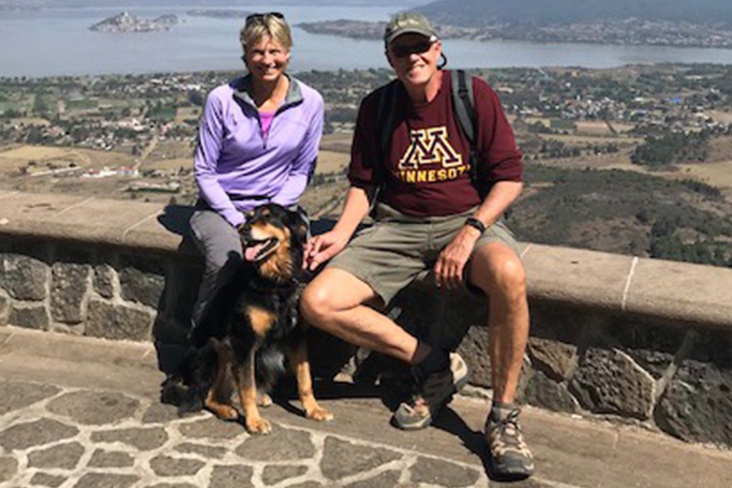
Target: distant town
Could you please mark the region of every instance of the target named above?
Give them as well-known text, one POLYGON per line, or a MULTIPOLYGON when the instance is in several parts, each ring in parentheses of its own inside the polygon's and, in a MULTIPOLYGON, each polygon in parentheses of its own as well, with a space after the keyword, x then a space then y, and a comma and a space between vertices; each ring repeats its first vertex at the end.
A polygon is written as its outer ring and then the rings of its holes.
MULTIPOLYGON (((732 263, 732 103, 732 66, 706 65, 658 65, 599 70, 560 68, 516 68, 473 71, 487 80, 499 94, 523 151, 527 169, 527 191, 515 214, 519 237, 538 242, 560 243, 617 252, 721 264, 732 263), (603 179, 619 170, 631 181, 618 189, 603 179), (590 229, 607 225, 616 230, 590 229), (565 229, 558 237, 550 233, 565 229)), ((191 168, 198 124, 207 91, 239 74, 232 71, 143 75, 30 78, 0 78, 0 189, 90 194, 106 198, 134 198, 163 202, 192 203, 198 195, 191 168)), ((328 72, 306 71, 295 75, 321 92, 326 102, 325 130, 318 170, 303 200, 315 215, 336 214, 347 183, 344 172, 359 103, 368 92, 392 79, 392 72, 384 69, 328 72)))
MULTIPOLYGON (((621 20, 603 20, 562 24, 536 25, 517 25, 513 23, 503 22, 477 27, 472 27, 443 24, 435 24, 439 35, 443 38, 474 40, 478 41, 501 40, 513 40, 544 43, 584 43, 689 47, 724 48, 732 47, 732 30, 725 25, 721 26, 683 22, 658 21, 629 18, 621 20)), ((385 23, 342 19, 341 20, 304 23, 297 24, 305 31, 316 34, 324 34, 363 39, 381 39, 385 23)))
MULTIPOLYGON (((474 41, 511 40, 545 43, 583 43, 718 48, 732 48, 732 29, 725 24, 682 22, 643 19, 631 17, 622 20, 606 19, 593 21, 547 24, 521 24, 500 21, 478 27, 435 23, 438 34, 443 38, 474 40, 474 41)), ((142 33, 169 30, 182 21, 176 15, 168 14, 153 19, 143 18, 127 12, 122 12, 97 22, 89 27, 92 31, 122 33, 142 33)), ((295 25, 310 33, 332 35, 360 39, 381 39, 386 22, 373 22, 350 19, 325 21, 299 23, 295 25)), ((243 18, 250 12, 234 9, 193 9, 186 11, 186 15, 220 18, 243 18)))

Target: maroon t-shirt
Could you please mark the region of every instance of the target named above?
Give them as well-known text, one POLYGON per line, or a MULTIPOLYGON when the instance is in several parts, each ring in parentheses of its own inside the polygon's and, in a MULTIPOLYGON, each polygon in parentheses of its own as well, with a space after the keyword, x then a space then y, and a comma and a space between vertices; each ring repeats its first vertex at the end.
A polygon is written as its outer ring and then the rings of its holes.
MULTIPOLYGON (((469 171, 470 144, 462 133, 452 107, 450 71, 443 71, 442 85, 436 97, 429 103, 414 108, 403 89, 396 91, 402 95, 395 104, 395 128, 386 160, 378 163, 380 139, 377 117, 378 96, 375 91, 364 99, 359 110, 352 147, 349 179, 352 185, 364 188, 376 183, 375 179, 384 178, 382 201, 402 213, 414 216, 443 216, 464 212, 481 203, 479 192, 471 181, 469 171), (374 164, 383 164, 383 170, 374 171, 374 164)), ((483 79, 473 77, 474 104, 477 115, 478 182, 488 188, 497 181, 522 181, 523 165, 513 132, 504 114, 497 95, 483 79)))

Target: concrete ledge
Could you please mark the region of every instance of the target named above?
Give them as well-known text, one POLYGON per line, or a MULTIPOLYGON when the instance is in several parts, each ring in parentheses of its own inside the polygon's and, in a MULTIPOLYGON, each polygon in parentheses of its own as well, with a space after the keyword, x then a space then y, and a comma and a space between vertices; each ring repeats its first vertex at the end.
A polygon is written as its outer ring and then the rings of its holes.
MULTIPOLYGON (((133 201, 112 200, 60 194, 35 194, 19 192, 2 192, 0 196, 0 234, 46 239, 53 239, 122 246, 168 252, 176 251, 181 241, 181 235, 176 233, 175 227, 182 223, 158 204, 133 201), (170 229, 163 224, 167 216, 170 223, 170 229)), ((174 207, 172 213, 182 214, 181 207, 174 207)))
MULTIPOLYGON (((531 330, 517 397, 521 402, 556 411, 636 422, 688 441, 732 446, 732 432, 718 427, 732 423, 732 363, 728 360, 732 339, 732 270, 535 244, 522 244, 522 255, 527 265, 531 330)), ((191 314, 202 272, 202 260, 187 243, 188 221, 193 208, 70 196, 0 192, 0 324, 67 334, 117 340, 126 339, 149 345, 143 359, 132 350, 130 354, 165 372, 174 372, 185 349, 191 314)), ((471 385, 491 389, 491 369, 485 313, 486 300, 467 293, 439 293, 429 278, 417 280, 395 298, 388 315, 427 342, 458 350, 472 368, 471 385)), ((380 363, 378 356, 353 355, 353 348, 314 328, 311 345, 315 376, 326 379, 342 373, 366 383, 396 365, 380 363)), ((0 336, 0 350, 17 339, 0 336)))
MULTIPOLYGON (((623 315, 654 317, 684 325, 717 328, 732 330, 732 269, 625 256, 593 251, 523 243, 523 256, 528 272, 528 292, 532 300, 561 303, 623 315)), ((181 243, 192 208, 179 206, 162 207, 158 204, 133 201, 110 200, 69 195, 14 192, 0 192, 0 235, 41 239, 53 239, 120 246, 169 253, 181 252, 181 243)), ((183 252, 190 252, 184 245, 183 252)))
POLYGON ((523 257, 527 267, 529 295, 532 299, 571 304, 579 307, 603 310, 613 313, 652 317, 681 325, 732 330, 732 269, 620 255, 576 249, 530 244, 523 250, 523 257))

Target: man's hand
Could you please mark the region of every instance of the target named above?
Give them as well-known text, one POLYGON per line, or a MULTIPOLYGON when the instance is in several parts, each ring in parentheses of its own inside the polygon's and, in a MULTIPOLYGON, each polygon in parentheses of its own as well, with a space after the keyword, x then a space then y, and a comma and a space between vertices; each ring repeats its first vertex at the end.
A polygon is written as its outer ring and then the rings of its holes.
POLYGON ((336 230, 332 230, 323 234, 314 237, 306 243, 303 267, 308 270, 313 271, 323 263, 327 261, 343 250, 346 246, 350 237, 345 233, 339 232, 336 230))
POLYGON ((466 264, 472 253, 475 243, 480 237, 480 232, 476 229, 465 225, 455 236, 451 242, 444 248, 438 257, 434 267, 435 280, 438 287, 445 287, 449 289, 454 289, 460 286, 463 280, 463 271, 466 264))

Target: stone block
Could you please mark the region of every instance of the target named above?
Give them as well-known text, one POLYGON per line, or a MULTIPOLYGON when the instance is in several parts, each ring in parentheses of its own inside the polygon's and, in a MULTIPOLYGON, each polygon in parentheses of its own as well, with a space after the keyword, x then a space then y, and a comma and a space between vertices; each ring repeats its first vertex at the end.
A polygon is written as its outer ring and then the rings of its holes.
POLYGON ((633 362, 631 358, 621 351, 591 348, 586 351, 570 384, 570 391, 575 394, 584 407, 595 413, 605 413, 644 420, 650 417, 654 402, 655 392, 655 383, 652 377, 633 362))
POLYGON ((76 436, 79 432, 77 427, 65 424, 55 420, 44 418, 38 420, 10 426, 0 431, 0 446, 7 451, 27 449, 31 447, 44 445, 55 441, 59 441, 76 436))
POLYGON ((213 417, 207 417, 203 419, 179 425, 180 434, 185 438, 190 439, 212 439, 219 440, 232 439, 245 434, 244 430, 241 426, 234 422, 223 422, 217 418, 213 417))
POLYGON ((101 264, 94 267, 93 286, 94 291, 103 297, 109 299, 113 298, 115 295, 115 291, 119 286, 119 280, 116 272, 113 267, 107 264, 101 264))
POLYGON ((19 465, 17 459, 10 457, 0 457, 0 483, 8 481, 14 477, 18 470, 19 465))
POLYGON ((164 445, 168 439, 168 435, 162 427, 152 427, 150 428, 132 428, 111 430, 94 432, 91 438, 93 442, 106 443, 113 443, 117 442, 135 447, 141 451, 148 451, 156 449, 164 445))
POLYGON ((118 267, 122 297, 127 300, 134 300, 148 305, 157 308, 165 285, 165 279, 168 274, 168 268, 166 260, 162 255, 125 253, 119 256, 119 265, 118 267))
POLYGON ((210 478, 210 487, 225 488, 250 488, 256 486, 252 483, 253 469, 251 466, 236 465, 231 466, 223 465, 213 467, 210 478))
POLYGON ((34 468, 61 469, 71 470, 75 468, 85 451, 84 447, 76 441, 70 443, 60 444, 49 448, 35 451, 28 454, 28 467, 34 468))
POLYGON ((138 269, 132 268, 125 268, 120 271, 119 275, 121 295, 124 300, 137 302, 148 306, 155 309, 162 309, 164 305, 160 302, 165 286, 165 276, 151 273, 146 273, 138 269))
POLYGON ((274 465, 270 466, 265 466, 261 475, 263 483, 268 486, 275 485, 287 479, 298 477, 304 475, 308 470, 308 466, 293 466, 274 465))
POLYGON ((557 304, 543 303, 532 303, 530 311, 531 324, 529 344, 527 349, 533 365, 558 381, 563 381, 569 378, 577 367, 577 348, 585 336, 596 333, 596 329, 601 328, 603 323, 596 315, 588 311, 557 304))
POLYGON ((55 263, 52 267, 52 275, 50 295, 50 303, 51 315, 54 320, 65 323, 79 323, 84 320, 85 312, 84 308, 90 284, 91 266, 82 264, 55 263))
POLYGON ((329 436, 325 440, 324 450, 321 463, 321 471, 325 477, 331 480, 339 480, 346 477, 373 470, 378 467, 396 460, 401 459, 402 455, 389 449, 361 446, 329 436))
POLYGON ((115 392, 94 391, 90 390, 66 393, 50 401, 47 406, 47 410, 51 413, 69 418, 76 424, 87 425, 102 425, 118 423, 133 416, 136 412, 140 405, 139 401, 123 394, 115 392))
POLYGON ((50 321, 48 311, 45 304, 29 304, 14 303, 8 319, 8 321, 11 325, 35 329, 44 330, 48 328, 50 321))
POLYGON ((159 455, 149 461, 150 467, 155 474, 160 477, 165 477, 194 476, 205 466, 204 462, 199 460, 174 458, 169 456, 159 455))
POLYGON ((694 351, 691 358, 682 361, 674 377, 668 386, 657 406, 655 414, 656 421, 661 429, 677 437, 690 442, 712 443, 727 446, 732 445, 732 377, 732 341, 729 334, 721 334, 710 333, 701 338, 694 351))
POLYGON ((675 356, 682 344, 687 331, 680 328, 658 326, 647 323, 633 322, 629 323, 623 319, 617 319, 608 329, 608 336, 620 345, 621 349, 631 357, 640 366, 651 374, 655 379, 659 379, 672 363, 675 356))
POLYGON ((566 384, 558 382, 546 375, 540 371, 536 371, 529 380, 522 399, 525 403, 554 411, 560 412, 575 413, 580 409, 577 401, 569 392, 566 384))
POLYGON ((61 389, 51 385, 43 385, 35 383, 19 382, 3 381, 0 385, 0 416, 12 411, 24 409, 33 404, 57 394, 61 389))
POLYGON ((10 314, 11 308, 11 301, 7 295, 0 291, 0 326, 8 325, 8 319, 10 314))
POLYGON ((276 432, 276 436, 252 436, 234 450, 236 454, 244 459, 258 461, 279 462, 310 459, 314 457, 316 453, 315 447, 308 432, 290 429, 281 429, 276 432))
POLYGON ((411 477, 412 481, 431 485, 455 487, 465 487, 474 486, 479 477, 479 473, 474 469, 443 460, 422 457, 418 457, 416 462, 410 467, 411 477))
POLYGON ((134 459, 131 454, 124 452, 104 451, 106 450, 98 449, 94 451, 94 452, 88 463, 88 467, 105 468, 115 468, 130 467, 134 465, 134 459))
POLYGON ((44 300, 47 296, 47 290, 49 278, 49 266, 44 262, 34 258, 22 255, 14 254, 2 254, 0 257, 0 286, 13 298, 17 300, 28 300, 37 301, 44 300))
POLYGON ((489 388, 491 387, 491 371, 488 336, 488 327, 472 327, 468 331, 460 345, 458 352, 465 360, 469 366, 471 371, 470 383, 474 385, 489 388))
POLYGON ((53 475, 46 473, 40 472, 36 472, 32 477, 30 481, 33 486, 40 486, 54 488, 61 486, 66 480, 66 477, 61 475, 53 475))
POLYGON ((150 339, 153 317, 150 312, 125 305, 117 305, 98 300, 91 300, 88 306, 88 316, 84 335, 112 339, 124 339, 141 341, 150 339))
POLYGON ((139 477, 135 475, 108 473, 87 473, 82 476, 74 486, 74 488, 97 488, 101 487, 120 488, 130 488, 139 481, 139 477))
POLYGON ((546 370, 548 374, 556 380, 561 381, 567 380, 571 375, 576 366, 576 353, 577 349, 576 345, 571 344, 567 344, 554 340, 545 339, 537 337, 530 337, 528 347, 529 352, 535 367, 544 366, 540 369, 546 370))

